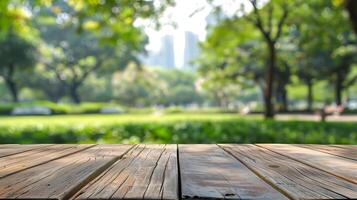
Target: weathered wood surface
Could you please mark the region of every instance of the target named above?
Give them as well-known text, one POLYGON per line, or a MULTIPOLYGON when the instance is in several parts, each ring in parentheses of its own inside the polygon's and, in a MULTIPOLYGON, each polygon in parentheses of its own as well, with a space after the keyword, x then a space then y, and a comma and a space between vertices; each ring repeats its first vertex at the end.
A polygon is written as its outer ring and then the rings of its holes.
MULTIPOLYGON (((265 180, 293 199, 336 199, 353 198, 357 198, 357 185, 335 176, 287 157, 269 150, 265 148, 253 145, 221 145, 239 160, 246 164, 249 168, 265 180)), ((291 146, 292 149, 295 146, 291 146)))
POLYGON ((262 144, 258 146, 266 148, 279 154, 281 154, 295 160, 297 160, 311 166, 327 172, 333 174, 353 183, 357 184, 357 165, 355 161, 325 153, 305 148, 302 147, 283 144, 262 144))
POLYGON ((356 158, 357 150, 357 145, 294 145, 272 144, 242 145, 235 144, 209 145, 111 145, 22 145, 10 144, 0 146, 0 199, 173 199, 357 199, 357 186, 356 182, 357 164, 356 158))
POLYGON ((122 156, 125 152, 129 150, 130 146, 124 145, 100 145, 69 156, 52 161, 20 172, 0 179, 0 198, 19 198, 28 199, 32 198, 39 199, 66 199, 74 193, 89 181, 97 176, 122 156))
POLYGON ((336 145, 314 145, 308 144, 310 145, 299 145, 299 146, 311 149, 338 156, 345 158, 350 159, 357 161, 357 145, 355 145, 355 148, 347 147, 347 144, 346 147, 345 147, 341 145, 340 146, 336 145))
POLYGON ((187 199, 194 199, 198 197, 202 198, 229 199, 286 199, 283 195, 278 192, 271 186, 262 180, 240 162, 228 154, 216 145, 179 145, 179 152, 182 192, 182 198, 187 199))
POLYGON ((128 152, 124 158, 115 163, 101 175, 90 183, 78 193, 77 199, 126 199, 177 199, 178 195, 178 181, 177 158, 176 154, 177 150, 176 145, 138 145, 128 152))
POLYGON ((50 145, 46 144, 30 145, 22 145, 14 144, 10 144, 8 145, 0 145, 0 158, 3 157, 13 155, 19 153, 28 151, 34 149, 42 148, 50 145))
POLYGON ((0 158, 0 178, 26 169, 32 167, 49 162, 56 159, 67 156, 93 146, 94 145, 69 145, 63 144, 65 145, 52 145, 23 152, 5 157, 0 158))

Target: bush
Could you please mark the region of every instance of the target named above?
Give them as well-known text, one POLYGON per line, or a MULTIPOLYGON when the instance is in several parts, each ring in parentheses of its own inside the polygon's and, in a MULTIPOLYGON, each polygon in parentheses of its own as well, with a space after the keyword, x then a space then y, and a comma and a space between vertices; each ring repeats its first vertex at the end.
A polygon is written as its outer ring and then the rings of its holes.
POLYGON ((355 114, 353 115, 357 114, 357 109, 346 109, 341 113, 343 114, 347 114, 347 115, 351 114, 355 114))
POLYGON ((58 125, 16 126, 0 126, 0 143, 313 143, 330 144, 334 143, 343 144, 357 144, 357 123, 338 122, 334 123, 330 122, 326 123, 318 122, 254 120, 245 120, 229 119, 227 120, 202 120, 180 121, 156 122, 149 123, 145 122, 133 123, 120 123, 101 125, 74 126, 70 123, 58 125))
POLYGON ((115 104, 101 103, 92 103, 70 104, 56 103, 45 101, 37 101, 36 102, 32 102, 10 103, 0 103, 0 115, 10 115, 12 110, 17 107, 30 107, 37 106, 46 107, 50 109, 53 115, 66 114, 90 114, 99 113, 102 108, 110 106, 111 107, 119 107, 121 106, 115 104))
POLYGON ((1 103, 0 106, 0 115, 10 115, 11 113, 11 112, 15 106, 12 104, 5 104, 1 103))

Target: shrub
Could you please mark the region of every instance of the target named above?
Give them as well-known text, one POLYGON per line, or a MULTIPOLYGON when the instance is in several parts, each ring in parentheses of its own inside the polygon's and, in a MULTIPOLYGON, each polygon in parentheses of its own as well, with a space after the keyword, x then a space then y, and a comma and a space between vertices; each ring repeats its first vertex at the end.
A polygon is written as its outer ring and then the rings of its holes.
POLYGON ((37 101, 36 102, 32 102, 10 103, 0 103, 0 115, 10 115, 12 110, 17 107, 30 107, 37 106, 46 107, 50 109, 53 115, 66 114, 90 114, 99 113, 102 108, 110 106, 111 107, 120 107, 120 106, 116 104, 100 103, 90 103, 72 104, 56 103, 45 101, 37 101))
POLYGON ((292 121, 254 120, 246 120, 229 119, 225 120, 193 120, 189 121, 185 120, 160 122, 119 123, 100 125, 87 125, 73 126, 73 124, 42 125, 12 126, 0 126, 0 143, 140 143, 245 143, 314 143, 329 144, 333 143, 346 144, 357 144, 357 123, 352 123, 340 122, 332 123, 292 121))

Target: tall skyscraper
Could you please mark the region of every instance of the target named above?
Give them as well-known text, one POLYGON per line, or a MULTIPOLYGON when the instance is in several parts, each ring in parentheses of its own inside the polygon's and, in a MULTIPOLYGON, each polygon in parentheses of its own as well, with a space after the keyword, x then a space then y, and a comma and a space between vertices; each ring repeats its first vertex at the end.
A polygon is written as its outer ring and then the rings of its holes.
POLYGON ((144 64, 148 66, 166 68, 175 68, 175 64, 174 45, 174 40, 172 35, 166 35, 160 38, 160 49, 157 51, 149 51, 147 55, 142 55, 141 58, 144 64))
POLYGON ((161 49, 160 49, 158 58, 157 58, 161 66, 165 68, 174 68, 175 66, 174 46, 174 44, 173 35, 166 35, 161 38, 161 49))
POLYGON ((194 66, 192 63, 193 60, 197 57, 199 52, 198 47, 198 36, 192 32, 186 31, 185 34, 185 40, 184 57, 183 68, 191 68, 191 70, 194 66))

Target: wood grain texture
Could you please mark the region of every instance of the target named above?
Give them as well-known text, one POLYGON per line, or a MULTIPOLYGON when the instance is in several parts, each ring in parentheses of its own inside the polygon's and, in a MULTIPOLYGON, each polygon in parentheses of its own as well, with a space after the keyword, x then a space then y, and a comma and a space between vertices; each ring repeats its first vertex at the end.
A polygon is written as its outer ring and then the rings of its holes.
POLYGON ((6 144, 4 145, 0 145, 0 158, 12 155, 19 153, 24 152, 35 149, 46 147, 47 146, 51 146, 48 144, 44 144, 28 145, 10 144, 6 144))
POLYGON ((21 199, 66 199, 74 194, 79 189, 98 175, 116 161, 126 152, 130 149, 131 145, 99 145, 71 155, 22 171, 0 179, 0 198, 5 199, 12 199, 16 198, 21 199))
POLYGON ((320 170, 309 166, 290 158, 261 147, 253 145, 221 145, 222 147, 248 166, 248 167, 265 180, 293 199, 334 199, 357 198, 357 185, 320 170))
POLYGON ((256 199, 286 199, 286 197, 274 189, 258 177, 240 162, 217 146, 218 145, 179 145, 179 159, 181 176, 182 196, 183 199, 256 199))
POLYGON ((177 149, 177 145, 138 145, 130 151, 120 160, 115 163, 98 177, 86 186, 76 195, 75 199, 178 199, 178 184, 177 149))
POLYGON ((296 160, 303 163, 335 175, 353 183, 357 184, 357 163, 356 161, 321 152, 297 146, 298 145, 278 144, 259 144, 259 146, 263 147, 275 152, 296 160))
POLYGON ((4 177, 9 175, 41 164, 63 157, 80 151, 95 145, 76 145, 64 144, 62 145, 52 145, 27 151, 9 156, 0 158, 0 178, 4 177))
POLYGON ((311 149, 338 156, 345 158, 350 159, 357 161, 357 147, 356 149, 350 148, 344 148, 340 146, 332 145, 327 145, 307 144, 305 145, 301 144, 299 146, 311 149))
POLYGON ((357 199, 356 168, 357 145, 277 145, 273 144, 239 145, 232 144, 218 145, 107 145, 27 145, 8 144, 0 146, 0 199, 149 199, 288 199, 357 199))
POLYGON ((350 150, 357 151, 357 145, 331 145, 334 146, 346 149, 350 150))

